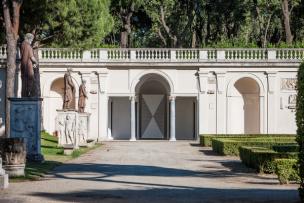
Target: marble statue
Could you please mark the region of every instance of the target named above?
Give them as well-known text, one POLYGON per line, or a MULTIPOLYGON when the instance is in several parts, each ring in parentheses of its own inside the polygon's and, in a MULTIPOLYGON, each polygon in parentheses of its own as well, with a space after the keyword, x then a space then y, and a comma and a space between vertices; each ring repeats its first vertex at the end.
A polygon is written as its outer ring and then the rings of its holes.
POLYGON ((78 112, 80 113, 84 113, 85 108, 86 104, 86 99, 88 98, 86 90, 86 81, 84 80, 82 80, 82 83, 79 88, 79 95, 78 108, 78 112))
POLYGON ((75 86, 72 80, 71 73, 72 70, 70 69, 68 69, 64 76, 64 96, 63 109, 66 110, 70 110, 75 108, 72 106, 73 98, 74 100, 75 90, 75 86))
POLYGON ((33 49, 31 45, 33 41, 34 37, 30 32, 25 35, 25 39, 22 43, 21 48, 21 68, 22 88, 21 93, 22 97, 34 97, 36 93, 35 88, 36 88, 35 83, 34 68, 36 68, 38 62, 34 56, 33 49))

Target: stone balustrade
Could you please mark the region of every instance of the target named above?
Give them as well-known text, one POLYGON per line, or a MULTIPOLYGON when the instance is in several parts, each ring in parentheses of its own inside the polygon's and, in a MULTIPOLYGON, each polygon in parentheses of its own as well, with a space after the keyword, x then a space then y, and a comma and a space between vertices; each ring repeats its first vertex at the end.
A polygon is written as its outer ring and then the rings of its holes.
MULTIPOLYGON (((304 60, 304 49, 261 49, 255 48, 251 49, 247 48, 215 49, 173 49, 165 48, 161 49, 157 48, 123 49, 117 48, 83 50, 78 49, 56 48, 41 48, 39 51, 40 62, 104 62, 102 63, 120 62, 124 63, 129 62, 154 62, 156 63, 169 62, 225 62, 298 62, 304 60)), ((6 59, 7 55, 7 51, 6 46, 0 46, 0 59, 6 59)))

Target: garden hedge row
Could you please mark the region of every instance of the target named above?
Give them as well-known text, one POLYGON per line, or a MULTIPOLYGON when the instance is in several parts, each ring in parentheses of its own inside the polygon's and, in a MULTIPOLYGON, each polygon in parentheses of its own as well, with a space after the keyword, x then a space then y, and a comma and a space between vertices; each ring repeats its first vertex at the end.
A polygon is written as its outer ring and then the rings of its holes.
POLYGON ((215 138, 243 138, 248 137, 252 138, 269 137, 294 137, 297 135, 291 134, 206 134, 204 135, 200 135, 200 142, 201 146, 210 147, 212 146, 212 139, 215 138))
POLYGON ((272 148, 272 146, 279 145, 289 145, 294 144, 296 143, 295 138, 296 137, 263 137, 255 138, 250 138, 213 138, 212 141, 212 147, 213 151, 221 155, 229 155, 238 156, 239 154, 239 148, 243 146, 258 146, 268 148, 272 148))
POLYGON ((270 173, 274 173, 276 168, 275 158, 276 159, 283 159, 281 158, 293 159, 297 158, 298 153, 288 153, 276 152, 271 149, 262 147, 256 147, 242 146, 244 147, 240 147, 239 152, 240 150, 240 157, 243 163, 247 166, 255 169, 259 172, 270 173))
POLYGON ((272 147, 273 150, 277 152, 299 152, 299 145, 297 144, 291 144, 287 145, 276 145, 272 147))
POLYGON ((275 159, 275 173, 276 173, 281 184, 288 184, 290 180, 291 181, 299 182, 300 180, 300 178, 298 172, 297 159, 275 159))

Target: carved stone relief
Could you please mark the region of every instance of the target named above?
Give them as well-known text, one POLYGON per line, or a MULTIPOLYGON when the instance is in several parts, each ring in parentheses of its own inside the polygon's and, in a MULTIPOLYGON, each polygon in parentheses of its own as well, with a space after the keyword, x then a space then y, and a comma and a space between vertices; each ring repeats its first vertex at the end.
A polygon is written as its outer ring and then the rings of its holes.
POLYGON ((296 90, 297 80, 296 78, 282 78, 281 81, 281 90, 296 90))
POLYGON ((79 143, 81 144, 85 144, 87 143, 88 135, 88 122, 87 117, 80 116, 79 118, 78 129, 79 143))
POLYGON ((76 126, 77 120, 76 116, 77 117, 76 113, 70 113, 66 112, 68 113, 63 113, 58 115, 56 119, 56 127, 58 135, 58 143, 60 146, 67 145, 73 145, 74 147, 78 147, 77 132, 76 126))
POLYGON ((35 130, 36 128, 34 118, 32 114, 35 110, 35 106, 33 105, 27 105, 21 106, 23 105, 13 106, 13 121, 11 124, 11 132, 14 137, 21 137, 26 138, 26 144, 28 153, 29 152, 35 152, 37 151, 37 147, 35 143, 35 130))
POLYGON ((296 105, 297 95, 295 94, 291 94, 293 95, 290 95, 288 101, 290 106, 291 105, 296 105))

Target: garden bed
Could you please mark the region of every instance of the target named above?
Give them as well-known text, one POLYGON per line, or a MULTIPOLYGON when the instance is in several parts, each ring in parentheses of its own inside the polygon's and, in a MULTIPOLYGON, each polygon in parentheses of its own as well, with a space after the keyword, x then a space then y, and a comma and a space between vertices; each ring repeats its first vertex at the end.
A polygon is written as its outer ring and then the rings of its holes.
POLYGON ((200 135, 200 144, 203 146, 207 147, 211 147, 212 145, 212 139, 217 138, 255 138, 272 137, 294 137, 297 135, 291 134, 208 134, 204 135, 200 135))
POLYGON ((213 138, 212 141, 212 147, 213 151, 221 155, 226 155, 239 156, 239 148, 243 146, 256 146, 268 148, 272 148, 272 146, 285 145, 292 145, 296 143, 295 138, 296 137, 258 137, 260 138, 252 137, 246 137, 238 138, 233 137, 229 138, 213 138))
POLYGON ((297 158, 298 153, 292 152, 288 153, 284 152, 277 152, 271 149, 263 147, 256 147, 242 146, 244 147, 240 147, 239 152, 240 150, 240 157, 243 163, 247 166, 255 169, 259 172, 268 173, 274 173, 276 168, 275 158, 276 159, 283 159, 281 158, 293 159, 297 158))

